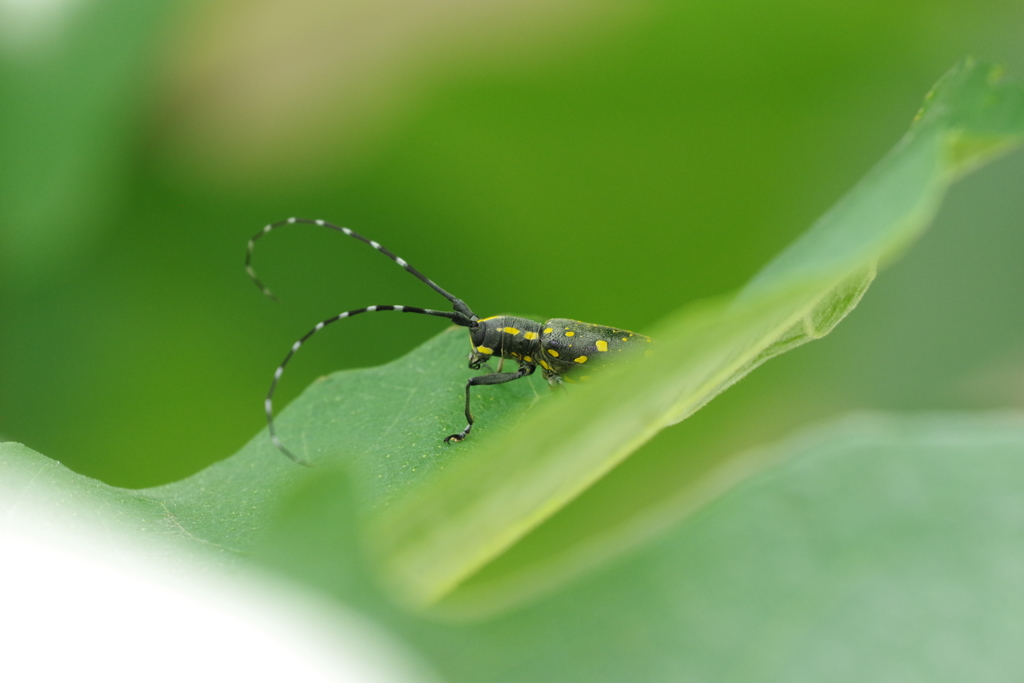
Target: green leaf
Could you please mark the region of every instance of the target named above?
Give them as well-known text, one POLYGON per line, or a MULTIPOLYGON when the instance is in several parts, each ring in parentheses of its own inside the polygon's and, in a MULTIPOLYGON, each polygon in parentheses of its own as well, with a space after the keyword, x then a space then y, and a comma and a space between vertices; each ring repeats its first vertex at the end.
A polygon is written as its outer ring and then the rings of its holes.
MULTIPOLYGON (((44 536, 56 532, 62 538, 81 537, 86 543, 106 543, 106 550, 116 553, 129 547, 137 554, 151 557, 172 568, 198 558, 214 564, 230 566, 247 554, 240 547, 216 542, 211 529, 216 525, 214 519, 205 525, 194 524, 199 510, 173 510, 164 500, 145 491, 132 491, 109 486, 98 481, 72 472, 58 462, 45 457, 20 444, 8 442, 0 444, 0 518, 5 526, 15 530, 29 529, 44 536), (41 510, 52 510, 51 519, 41 515, 41 510)), ((249 528, 250 537, 256 528, 249 528)))
POLYGON ((528 416, 509 438, 490 441, 479 457, 459 459, 417 493, 382 512, 372 528, 376 554, 393 585, 414 603, 427 604, 438 601, 580 493, 665 426, 679 422, 769 358, 827 333, 856 305, 873 278, 878 264, 892 258, 927 227, 950 183, 969 168, 1018 142, 1024 131, 1024 88, 995 80, 996 67, 967 61, 946 75, 929 96, 927 105, 903 140, 860 183, 802 237, 760 272, 734 299, 693 306, 653 329, 657 353, 645 362, 605 374, 597 383, 528 416), (983 151, 964 155, 963 140, 987 140, 983 151))
MULTIPOLYGON (((1019 644, 1024 632, 1024 557, 1019 540, 1024 532, 1024 414, 938 414, 913 417, 863 415, 814 428, 767 449, 763 458, 784 464, 751 478, 653 542, 549 597, 492 618, 465 623, 447 623, 396 609, 374 587, 374 580, 359 560, 360 523, 351 506, 351 478, 326 467, 292 491, 274 517, 258 555, 269 563, 360 607, 417 648, 450 681, 714 680, 719 681, 1010 680, 1024 663, 1019 644)), ((147 502, 108 497, 102 487, 14 444, 1 444, 0 465, 10 477, 0 479, 4 523, 17 522, 17 494, 39 497, 50 490, 50 504, 66 509, 76 503, 111 527, 131 528, 141 521, 169 532, 174 525, 147 502), (13 460, 36 468, 12 466, 13 460)))
MULTIPOLYGON (((470 457, 490 438, 502 438, 533 404, 549 396, 545 381, 538 376, 477 397, 474 410, 481 423, 472 440, 448 447, 442 438, 462 427, 462 394, 467 372, 462 364, 452 360, 466 357, 465 329, 449 328, 408 355, 385 366, 338 373, 314 383, 276 423, 291 447, 318 465, 342 461, 356 483, 361 508, 366 515, 405 495, 409 487, 429 481, 456 459, 470 457)), ((288 488, 318 472, 297 466, 273 447, 264 431, 232 457, 178 483, 137 491, 116 488, 77 474, 20 444, 0 443, 0 509, 14 516, 19 498, 41 496, 55 507, 78 505, 86 512, 82 518, 110 518, 112 524, 185 544, 218 563, 230 563, 246 555, 288 488)))
POLYGON ((449 681, 772 681, 1011 681, 1024 663, 1019 641, 1024 635, 1024 498, 1024 414, 857 415, 818 426, 764 450, 761 458, 783 464, 748 480, 642 548, 547 597, 487 619, 447 623, 392 608, 353 564, 352 521, 338 504, 346 498, 347 482, 322 478, 294 496, 264 552, 275 565, 375 614, 417 647, 449 681), (337 540, 325 550, 322 539, 337 540))

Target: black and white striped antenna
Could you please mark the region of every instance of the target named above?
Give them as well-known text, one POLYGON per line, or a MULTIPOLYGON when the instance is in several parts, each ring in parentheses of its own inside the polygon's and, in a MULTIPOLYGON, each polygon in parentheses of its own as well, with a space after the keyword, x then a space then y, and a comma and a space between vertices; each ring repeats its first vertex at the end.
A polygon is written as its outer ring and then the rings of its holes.
POLYGON ((479 319, 465 303, 442 288, 382 245, 359 234, 348 228, 335 225, 319 219, 315 220, 292 217, 280 222, 268 224, 249 240, 245 260, 246 271, 254 283, 267 297, 277 300, 270 289, 258 278, 252 265, 252 259, 255 243, 273 230, 286 225, 298 223, 321 226, 337 231, 369 245, 386 256, 450 301, 453 305, 454 311, 443 311, 409 306, 393 305, 370 306, 344 312, 318 323, 302 337, 293 344, 285 358, 276 369, 265 402, 265 409, 271 441, 279 450, 296 463, 311 466, 308 462, 297 456, 285 447, 275 432, 273 413, 273 395, 286 366, 297 351, 316 333, 336 321, 364 313, 383 311, 397 311, 445 318, 460 326, 471 327, 479 319))

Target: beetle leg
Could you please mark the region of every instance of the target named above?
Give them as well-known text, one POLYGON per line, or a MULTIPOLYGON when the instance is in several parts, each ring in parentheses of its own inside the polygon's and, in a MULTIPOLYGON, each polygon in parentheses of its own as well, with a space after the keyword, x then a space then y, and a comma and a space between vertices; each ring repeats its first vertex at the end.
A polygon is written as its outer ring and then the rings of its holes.
POLYGON ((444 439, 445 443, 460 442, 468 436, 474 423, 470 405, 471 399, 470 391, 473 385, 492 385, 510 382, 532 374, 537 366, 531 364, 521 363, 518 371, 510 373, 494 373, 472 377, 467 380, 465 391, 465 413, 467 420, 467 425, 462 432, 448 436, 444 439))

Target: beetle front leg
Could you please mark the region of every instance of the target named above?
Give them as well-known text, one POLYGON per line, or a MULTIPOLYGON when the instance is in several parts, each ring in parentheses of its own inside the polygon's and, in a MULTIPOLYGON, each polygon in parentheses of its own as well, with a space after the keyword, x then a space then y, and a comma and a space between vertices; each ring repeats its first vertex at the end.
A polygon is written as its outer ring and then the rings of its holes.
POLYGON ((444 439, 445 443, 460 442, 468 436, 474 423, 474 419, 471 412, 471 387, 475 385, 492 385, 510 382, 532 374, 536 366, 529 364, 523 363, 517 372, 511 373, 494 373, 472 377, 467 381, 465 389, 465 414, 468 424, 462 432, 448 436, 444 439))

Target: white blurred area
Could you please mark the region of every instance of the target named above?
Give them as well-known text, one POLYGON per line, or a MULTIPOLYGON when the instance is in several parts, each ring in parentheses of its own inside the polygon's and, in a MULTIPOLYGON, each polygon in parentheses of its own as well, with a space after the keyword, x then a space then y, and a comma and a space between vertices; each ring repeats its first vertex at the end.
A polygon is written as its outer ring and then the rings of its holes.
POLYGON ((389 683, 420 683, 439 680, 376 626, 335 604, 317 603, 312 596, 264 576, 210 576, 208 571, 184 582, 177 571, 174 578, 150 562, 126 556, 123 544, 116 554, 98 549, 112 547, 100 541, 87 553, 80 537, 65 544, 57 536, 16 529, 0 518, 0 680, 11 683, 69 681, 273 681, 389 683))
POLYGON ((65 22, 70 18, 76 8, 83 4, 87 0, 0 0, 0 47, 10 51, 16 51, 26 49, 46 43, 56 38, 65 22))

